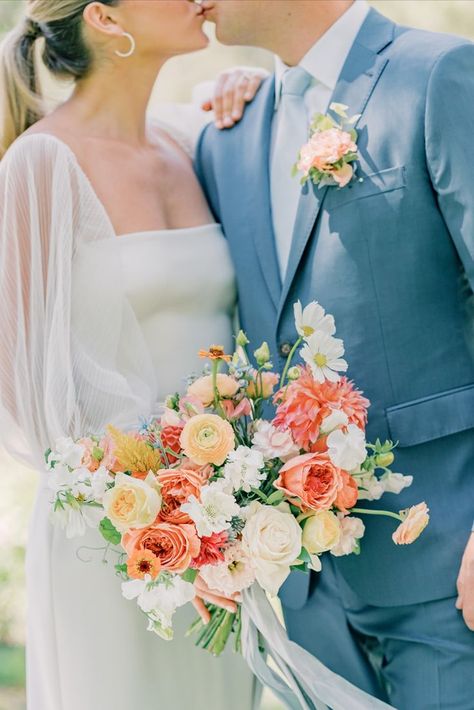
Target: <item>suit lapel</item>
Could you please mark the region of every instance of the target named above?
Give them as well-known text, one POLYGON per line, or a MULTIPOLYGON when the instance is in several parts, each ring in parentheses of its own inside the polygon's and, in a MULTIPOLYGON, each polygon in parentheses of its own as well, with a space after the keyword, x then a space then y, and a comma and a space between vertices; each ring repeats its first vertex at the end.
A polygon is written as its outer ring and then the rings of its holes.
MULTIPOLYGON (((380 52, 392 41, 395 25, 374 10, 371 9, 349 53, 330 101, 348 105, 348 115, 362 114, 373 91, 389 59, 379 56, 380 52)), ((306 247, 313 231, 325 197, 328 191, 337 187, 319 188, 311 183, 306 183, 302 190, 293 233, 290 257, 280 299, 279 314, 280 318, 306 247)))
POLYGON ((243 168, 239 182, 242 228, 250 230, 264 279, 276 310, 279 304, 281 291, 280 271, 277 258, 272 217, 269 172, 269 164, 271 137, 271 128, 274 111, 275 96, 274 79, 270 78, 264 83, 254 103, 248 110, 255 110, 246 123, 246 130, 243 134, 244 144, 238 142, 238 152, 234 165, 243 168), (241 153, 245 151, 245 160, 241 153))

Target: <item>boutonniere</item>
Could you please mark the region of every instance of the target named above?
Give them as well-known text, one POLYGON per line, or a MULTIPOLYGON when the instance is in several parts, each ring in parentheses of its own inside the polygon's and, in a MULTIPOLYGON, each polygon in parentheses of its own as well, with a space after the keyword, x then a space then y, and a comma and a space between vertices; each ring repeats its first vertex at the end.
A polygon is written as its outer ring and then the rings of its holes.
POLYGON ((359 118, 360 114, 349 118, 346 112, 348 107, 338 103, 332 103, 328 109, 338 116, 339 120, 328 114, 315 114, 310 127, 310 136, 308 142, 302 146, 296 163, 293 169, 293 176, 302 173, 301 184, 304 185, 309 179, 320 188, 326 186, 337 186, 341 188, 347 185, 353 178, 355 174, 354 162, 358 160, 357 133, 353 126, 359 118))

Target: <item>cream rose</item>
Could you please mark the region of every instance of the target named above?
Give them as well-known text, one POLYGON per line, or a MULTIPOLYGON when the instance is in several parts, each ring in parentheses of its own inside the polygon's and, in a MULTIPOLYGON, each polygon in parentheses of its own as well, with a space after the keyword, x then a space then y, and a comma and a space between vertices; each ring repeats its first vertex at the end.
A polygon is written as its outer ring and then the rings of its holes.
POLYGON ((154 522, 160 510, 162 501, 159 487, 153 474, 149 474, 144 481, 119 472, 115 478, 115 485, 104 494, 103 503, 105 513, 119 532, 123 533, 131 529, 145 528, 154 522))
POLYGON ((323 510, 317 512, 306 520, 303 530, 302 541, 303 545, 309 553, 318 555, 329 550, 333 547, 338 544, 341 536, 341 528, 340 523, 336 515, 330 511, 323 510))
POLYGON ((281 586, 290 573, 290 566, 296 562, 301 551, 302 541, 302 529, 291 513, 288 504, 282 504, 276 507, 253 502, 247 510, 247 521, 242 534, 243 543, 248 551, 256 570, 256 578, 261 587, 273 595, 277 594, 281 586))
MULTIPOLYGON (((213 377, 210 375, 199 378, 188 387, 188 395, 195 397, 206 407, 210 405, 214 400, 213 377)), ((220 397, 231 397, 235 395, 239 389, 239 385, 235 378, 225 374, 217 374, 216 383, 220 397)))
POLYGON ((235 436, 231 425, 225 420, 214 414, 201 414, 190 418, 184 427, 180 438, 180 442, 185 455, 195 463, 200 465, 209 464, 222 465, 228 455, 235 447, 235 436))

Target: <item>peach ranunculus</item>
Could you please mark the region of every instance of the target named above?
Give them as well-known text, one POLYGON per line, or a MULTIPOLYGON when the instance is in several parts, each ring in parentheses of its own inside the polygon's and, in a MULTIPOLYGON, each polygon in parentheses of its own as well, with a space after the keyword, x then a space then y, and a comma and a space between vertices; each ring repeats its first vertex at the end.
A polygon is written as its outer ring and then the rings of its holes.
POLYGON ((413 543, 420 535, 429 522, 429 510, 425 502, 423 502, 404 511, 400 511, 403 521, 395 531, 392 536, 393 541, 399 545, 413 543))
POLYGON ((352 475, 341 469, 342 487, 338 492, 334 505, 343 513, 347 513, 349 509, 355 506, 358 499, 358 494, 359 494, 357 482, 352 475))
POLYGON ((185 455, 197 464, 203 465, 209 463, 219 466, 223 464, 227 456, 235 447, 235 436, 231 425, 219 416, 212 414, 201 414, 190 418, 185 425, 181 434, 180 442, 185 455))
POLYGON ((300 377, 275 394, 274 401, 278 406, 273 424, 277 428, 290 430, 297 445, 301 448, 308 450, 318 439, 323 421, 335 410, 340 410, 346 414, 349 422, 355 424, 364 431, 367 420, 367 409, 370 403, 354 385, 346 377, 342 377, 336 382, 326 381, 322 383, 315 381, 308 367, 301 367, 300 372, 300 377))
POLYGON ((178 468, 161 470, 158 475, 158 481, 161 486, 162 505, 159 517, 161 521, 178 524, 192 523, 190 517, 181 510, 181 505, 188 501, 189 495, 193 495, 198 499, 200 495, 200 490, 203 483, 200 474, 196 471, 182 466, 178 468))
MULTIPOLYGON (((190 396, 195 397, 201 402, 204 407, 210 406, 214 400, 213 380, 212 375, 207 375, 196 380, 189 386, 187 391, 190 396)), ((216 384, 220 397, 233 397, 239 389, 239 384, 235 378, 225 374, 217 373, 216 384)))
POLYGON ((150 575, 152 579, 156 579, 161 569, 161 564, 159 559, 149 550, 145 549, 135 551, 127 560, 127 570, 128 576, 134 579, 144 579, 145 575, 150 575))
POLYGON ((280 470, 280 475, 273 485, 278 489, 284 491, 287 495, 296 500, 292 502, 303 510, 328 510, 334 504, 338 494, 342 487, 342 471, 333 465, 326 453, 308 453, 290 459, 280 470))
POLYGON ((349 132, 340 130, 339 128, 331 128, 323 131, 316 131, 301 150, 300 157, 298 164, 298 170, 302 171, 304 175, 308 175, 311 168, 315 168, 322 172, 330 172, 333 165, 338 162, 347 155, 357 152, 357 147, 349 132))
POLYGON ((162 570, 181 574, 190 566, 191 560, 199 555, 200 543, 194 525, 177 525, 163 522, 159 522, 143 530, 133 530, 126 533, 122 539, 122 544, 127 553, 131 557, 138 551, 149 550, 160 560, 162 570))
POLYGON ((266 399, 270 398, 273 394, 274 390, 280 379, 278 374, 273 372, 261 372, 258 376, 256 370, 252 369, 250 373, 254 379, 248 382, 247 393, 249 397, 254 398, 260 396, 266 399))

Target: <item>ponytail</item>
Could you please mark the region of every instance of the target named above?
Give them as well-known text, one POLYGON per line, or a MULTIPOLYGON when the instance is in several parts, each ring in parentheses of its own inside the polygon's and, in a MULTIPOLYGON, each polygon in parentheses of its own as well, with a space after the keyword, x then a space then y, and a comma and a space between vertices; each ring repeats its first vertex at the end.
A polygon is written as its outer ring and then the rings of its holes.
POLYGON ((40 25, 26 17, 23 24, 11 31, 5 38, 0 47, 0 159, 11 143, 28 128, 43 116, 43 104, 38 84, 36 61, 35 57, 37 41, 42 35, 40 25))
MULTIPOLYGON (((19 25, 6 36, 0 46, 0 160, 12 142, 45 114, 45 109, 38 78, 39 63, 56 76, 78 80, 86 76, 92 66, 93 55, 84 38, 83 11, 92 0, 28 0, 28 15, 19 25), (42 43, 41 58, 37 50, 38 39, 42 43)), ((119 4, 120 0, 101 0, 102 4, 114 6, 119 4)))

